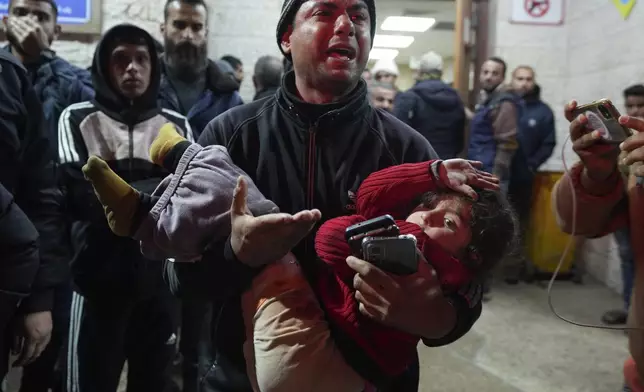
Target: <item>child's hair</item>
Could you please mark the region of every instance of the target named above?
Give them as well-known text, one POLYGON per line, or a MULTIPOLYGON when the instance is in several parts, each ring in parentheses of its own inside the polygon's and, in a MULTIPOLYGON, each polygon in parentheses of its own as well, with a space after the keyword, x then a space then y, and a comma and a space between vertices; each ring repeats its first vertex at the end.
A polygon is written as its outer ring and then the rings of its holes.
MULTIPOLYGON (((491 270, 504 258, 514 253, 519 239, 519 223, 515 212, 506 198, 499 191, 477 190, 478 200, 474 201, 466 196, 459 193, 450 193, 448 194, 471 206, 470 226, 471 230, 471 240, 465 251, 465 256, 460 259, 475 275, 479 276, 491 270)), ((445 198, 445 193, 430 192, 422 195, 421 204, 427 207, 432 207, 445 198)))

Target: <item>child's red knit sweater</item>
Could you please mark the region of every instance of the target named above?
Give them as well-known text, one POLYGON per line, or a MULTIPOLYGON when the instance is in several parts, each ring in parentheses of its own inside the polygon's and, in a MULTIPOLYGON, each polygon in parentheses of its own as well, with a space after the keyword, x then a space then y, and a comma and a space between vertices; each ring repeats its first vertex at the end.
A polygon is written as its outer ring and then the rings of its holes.
POLYGON ((420 163, 406 164, 390 167, 372 174, 362 182, 357 194, 356 207, 356 215, 335 218, 323 223, 316 236, 315 246, 318 257, 330 266, 333 273, 321 275, 314 285, 332 327, 340 329, 354 340, 377 365, 384 375, 395 376, 405 370, 415 357, 416 347, 420 338, 390 328, 376 322, 359 313, 357 302, 354 297, 353 280, 355 273, 346 263, 346 258, 351 255, 351 249, 345 239, 345 229, 351 225, 386 214, 392 215, 400 229, 400 234, 413 234, 417 239, 418 248, 436 271, 444 291, 454 293, 472 280, 471 274, 461 262, 443 250, 440 245, 429 239, 420 226, 404 221, 416 206, 414 204, 425 193, 438 190, 439 180, 432 170, 432 164, 439 165, 439 160, 420 163))

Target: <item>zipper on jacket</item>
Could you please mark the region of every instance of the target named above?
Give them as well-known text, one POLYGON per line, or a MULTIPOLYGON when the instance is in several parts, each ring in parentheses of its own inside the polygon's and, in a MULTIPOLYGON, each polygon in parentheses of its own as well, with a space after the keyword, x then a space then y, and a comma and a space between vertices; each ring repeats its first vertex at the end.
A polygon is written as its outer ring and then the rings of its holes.
MULTIPOLYGON (((315 200, 315 190, 316 144, 317 123, 309 127, 308 136, 308 143, 305 166, 306 179, 305 198, 305 208, 309 210, 313 208, 315 200)), ((309 254, 314 253, 312 241, 305 239, 304 242, 304 254, 308 256, 309 254)))
POLYGON ((312 209, 314 204, 315 196, 315 177, 316 155, 316 138, 317 124, 312 126, 309 130, 309 138, 306 169, 307 177, 306 200, 306 209, 312 209))
MULTIPOLYGON (((133 134, 135 125, 132 124, 132 121, 128 120, 127 122, 128 130, 129 152, 128 150, 129 156, 129 161, 128 166, 130 181, 132 181, 133 177, 133 170, 134 148, 134 141, 133 134)), ((130 100, 130 106, 132 107, 134 106, 134 102, 130 100)))
POLYGON ((132 181, 133 177, 133 170, 134 148, 134 142, 133 138, 134 126, 128 124, 128 128, 129 148, 129 160, 128 167, 129 171, 130 181, 132 181))

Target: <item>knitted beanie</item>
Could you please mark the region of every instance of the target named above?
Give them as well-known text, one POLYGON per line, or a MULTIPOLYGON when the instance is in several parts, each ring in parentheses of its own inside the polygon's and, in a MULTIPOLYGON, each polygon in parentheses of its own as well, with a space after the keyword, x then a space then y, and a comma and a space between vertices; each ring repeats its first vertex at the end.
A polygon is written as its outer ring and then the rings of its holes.
MULTIPOLYGON (((277 28, 277 40, 278 46, 284 55, 285 56, 290 59, 291 56, 286 54, 281 47, 282 37, 287 30, 289 25, 291 25, 296 14, 300 6, 307 0, 285 0, 283 4, 281 13, 277 28)), ((376 13, 375 0, 363 0, 367 6, 371 21, 371 32, 372 44, 376 31, 376 13)))

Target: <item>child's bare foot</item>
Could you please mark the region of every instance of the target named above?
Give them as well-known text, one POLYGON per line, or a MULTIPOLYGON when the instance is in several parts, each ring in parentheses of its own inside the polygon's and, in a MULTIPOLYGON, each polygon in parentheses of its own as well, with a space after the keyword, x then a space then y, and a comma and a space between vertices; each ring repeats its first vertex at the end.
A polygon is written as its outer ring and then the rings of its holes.
POLYGON ((108 223, 111 229, 116 235, 123 236, 130 236, 132 221, 139 204, 139 193, 121 178, 109 167, 105 161, 95 156, 91 156, 83 167, 82 170, 86 179, 91 182, 99 201, 103 206, 108 223))
POLYGON ((159 166, 163 166, 163 160, 173 147, 186 139, 179 134, 173 124, 167 123, 161 127, 157 136, 150 147, 150 158, 152 162, 159 166))

